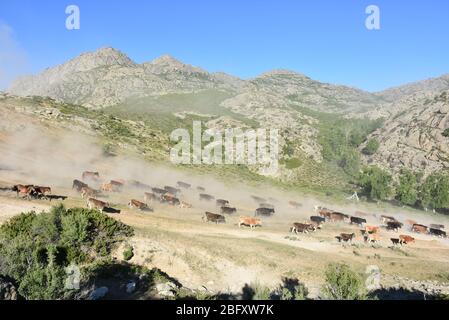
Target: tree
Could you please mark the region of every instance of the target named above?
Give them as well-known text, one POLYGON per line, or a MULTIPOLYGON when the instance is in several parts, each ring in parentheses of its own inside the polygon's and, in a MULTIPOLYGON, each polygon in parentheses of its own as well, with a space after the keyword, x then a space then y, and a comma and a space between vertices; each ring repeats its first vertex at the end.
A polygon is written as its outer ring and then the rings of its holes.
POLYGON ((380 146, 379 142, 375 139, 371 138, 373 139, 369 139, 365 147, 362 152, 365 154, 370 155, 371 155, 375 154, 380 146))
POLYGON ((342 154, 341 159, 340 157, 339 165, 345 172, 347 174, 354 177, 358 175, 360 168, 360 157, 358 151, 354 149, 347 148, 342 154))
POLYGON ((449 178, 447 175, 440 172, 432 174, 426 178, 420 189, 420 198, 422 206, 426 208, 438 209, 447 207, 449 204, 449 178))
POLYGON ((387 172, 375 166, 364 167, 359 177, 359 184, 363 188, 365 193, 370 196, 371 199, 385 200, 390 195, 391 191, 391 185, 392 179, 391 175, 387 172))
POLYGON ((325 283, 321 290, 321 294, 324 299, 333 300, 367 300, 367 292, 364 283, 364 279, 360 274, 350 269, 349 265, 332 263, 327 266, 325 273, 325 283))
POLYGON ((411 206, 415 205, 418 199, 418 180, 416 174, 415 174, 409 170, 405 169, 401 171, 399 178, 399 183, 396 188, 396 197, 402 204, 411 206))

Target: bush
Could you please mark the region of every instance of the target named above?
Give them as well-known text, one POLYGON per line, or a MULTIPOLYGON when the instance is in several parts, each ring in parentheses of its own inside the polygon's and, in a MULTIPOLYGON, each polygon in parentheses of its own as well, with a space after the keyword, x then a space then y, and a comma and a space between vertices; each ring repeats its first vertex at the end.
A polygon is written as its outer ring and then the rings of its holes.
POLYGON ((354 149, 349 149, 349 148, 343 152, 339 162, 339 166, 344 170, 344 172, 350 176, 355 177, 359 173, 360 167, 360 157, 358 151, 354 149))
POLYGON ((278 288, 277 292, 277 296, 278 294, 280 300, 305 300, 308 294, 308 290, 307 287, 296 279, 284 278, 283 281, 282 285, 278 288))
POLYGON ((442 132, 442 135, 445 137, 449 137, 449 128, 448 128, 446 129, 442 132))
POLYGON ((375 166, 370 166, 364 168, 359 176, 359 184, 363 189, 366 194, 370 196, 371 199, 385 200, 390 195, 391 191, 391 185, 392 179, 391 175, 387 172, 375 166))
POLYGON ((131 245, 127 245, 125 248, 125 249, 123 253, 123 259, 126 261, 128 261, 132 259, 134 255, 133 248, 131 245))
POLYGON ((258 283, 256 283, 251 285, 254 291, 254 296, 253 294, 252 300, 270 300, 271 298, 271 289, 258 283))
POLYGON ((19 293, 27 299, 57 299, 64 296, 64 281, 67 276, 63 268, 70 264, 83 264, 88 263, 99 257, 108 257, 117 244, 133 234, 132 228, 98 211, 79 208, 73 209, 66 209, 61 205, 52 208, 49 212, 43 212, 37 216, 34 212, 22 214, 11 219, 0 227, 0 273, 12 278, 19 284, 18 289, 19 293))
POLYGON ((365 154, 370 155, 371 155, 375 154, 380 146, 379 142, 375 139, 369 139, 365 147, 362 152, 365 154))
POLYGON ((344 264, 329 264, 325 273, 325 284, 322 289, 322 298, 330 300, 367 300, 367 295, 364 283, 364 278, 356 272, 350 269, 350 267, 344 264))
POLYGON ((449 206, 449 177, 443 173, 437 173, 432 174, 426 178, 420 189, 420 197, 421 203, 425 208, 429 207, 435 209, 445 208, 445 207, 449 206))
POLYGON ((399 179, 399 183, 396 188, 396 197, 398 201, 405 205, 409 205, 411 206, 415 205, 418 199, 418 180, 417 176, 408 170, 402 170, 399 179))

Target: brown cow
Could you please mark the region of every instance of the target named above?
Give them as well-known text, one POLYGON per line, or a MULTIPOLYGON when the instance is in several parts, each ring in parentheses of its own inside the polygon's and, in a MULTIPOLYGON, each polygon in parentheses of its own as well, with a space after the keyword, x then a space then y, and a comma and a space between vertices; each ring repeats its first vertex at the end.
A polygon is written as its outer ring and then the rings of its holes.
POLYGON ((164 203, 168 203, 170 205, 175 206, 179 206, 180 204, 180 200, 173 195, 168 193, 167 193, 161 196, 161 202, 164 203))
POLYGON ((51 191, 51 187, 36 186, 34 187, 37 193, 46 196, 44 195, 48 195, 51 194, 52 190, 51 191))
POLYGON ((82 173, 82 180, 85 181, 88 179, 97 181, 100 177, 98 172, 94 172, 86 171, 82 173))
POLYGON ((113 184, 109 183, 103 183, 100 188, 102 190, 100 191, 109 192, 115 192, 116 189, 115 188, 113 184))
POLYGON ((297 234, 300 233, 305 233, 312 232, 316 230, 316 228, 314 225, 306 223, 293 223, 292 227, 290 228, 290 232, 297 234))
POLYGON ((99 191, 93 189, 89 187, 82 187, 81 190, 81 194, 82 198, 95 198, 99 195, 99 191))
POLYGON ((205 212, 205 214, 202 218, 203 221, 208 222, 215 222, 216 224, 221 223, 225 223, 225 217, 222 215, 216 214, 209 212, 205 212))
POLYGON ((331 217, 331 215, 334 211, 323 207, 315 206, 315 211, 318 212, 319 215, 325 218, 330 219, 331 217))
POLYGON ((415 233, 420 233, 427 234, 428 232, 428 227, 420 224, 414 224, 412 227, 412 231, 417 232, 415 233))
POLYGON ((133 199, 128 203, 128 207, 132 209, 133 208, 135 208, 141 210, 141 211, 146 210, 151 210, 146 203, 144 203, 134 199, 133 199))
POLYGON ((84 187, 88 187, 88 185, 81 181, 75 179, 74 181, 73 179, 72 189, 74 189, 79 192, 81 192, 81 189, 84 187))
POLYGON ((33 185, 23 185, 19 184, 13 186, 12 191, 16 191, 17 195, 18 198, 20 194, 23 197, 28 199, 29 201, 31 198, 31 197, 36 195, 36 193, 35 189, 33 185))
POLYGON ((307 221, 304 223, 312 225, 315 229, 321 229, 322 227, 322 222, 311 220, 307 221))
POLYGON ((370 234, 378 233, 380 228, 377 226, 365 226, 365 233, 370 234))
POLYGON ((192 208, 193 206, 192 204, 182 201, 180 201, 179 207, 182 208, 192 208))
POLYGON ((399 242, 401 245, 404 244, 413 243, 415 242, 415 238, 412 237, 407 235, 400 235, 399 238, 399 242))
POLYGON ((391 216, 381 215, 381 219, 384 224, 386 224, 388 222, 396 222, 397 220, 393 217, 391 216))
POLYGON ((417 224, 417 222, 413 220, 408 219, 408 220, 405 221, 405 223, 411 227, 415 224, 417 224))
POLYGON ((110 181, 111 185, 113 185, 114 186, 116 190, 120 191, 124 186, 125 185, 125 181, 120 179, 118 180, 112 180, 110 181))
POLYGON ((380 235, 377 233, 366 233, 364 236, 364 241, 368 243, 375 243, 380 242, 380 235))
POLYGON ((105 208, 109 206, 109 204, 105 202, 93 198, 89 198, 87 202, 87 204, 88 208, 92 210, 92 209, 96 209, 102 212, 104 212, 105 208))
POLYGON ((239 228, 243 225, 249 226, 252 230, 254 228, 257 226, 262 226, 262 223, 260 219, 252 217, 244 216, 240 216, 239 218, 239 222, 238 224, 239 228))
POLYGON ((346 233, 341 233, 340 235, 336 237, 339 241, 340 242, 352 242, 352 239, 355 238, 355 233, 348 234, 346 233))
POLYGON ((338 212, 332 212, 330 215, 330 220, 334 222, 340 221, 344 221, 344 220, 349 218, 349 216, 345 214, 338 212))
POLYGON ((144 201, 147 202, 157 201, 161 199, 153 193, 145 192, 144 195, 144 201))

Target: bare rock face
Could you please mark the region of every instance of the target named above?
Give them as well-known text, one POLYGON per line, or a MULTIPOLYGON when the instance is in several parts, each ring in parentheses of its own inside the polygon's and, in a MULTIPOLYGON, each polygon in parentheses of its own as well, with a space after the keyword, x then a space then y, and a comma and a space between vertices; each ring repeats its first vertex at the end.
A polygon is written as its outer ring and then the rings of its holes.
POLYGON ((377 139, 380 143, 380 147, 376 154, 369 156, 365 156, 366 163, 377 164, 388 169, 396 174, 401 168, 407 168, 416 171, 422 171, 426 175, 438 170, 449 168, 449 138, 443 135, 444 130, 449 128, 449 89, 430 98, 412 99, 413 103, 408 100, 408 108, 404 106, 407 102, 403 100, 399 101, 400 106, 394 106, 402 110, 397 114, 389 118, 382 127, 373 133, 370 137, 377 139))

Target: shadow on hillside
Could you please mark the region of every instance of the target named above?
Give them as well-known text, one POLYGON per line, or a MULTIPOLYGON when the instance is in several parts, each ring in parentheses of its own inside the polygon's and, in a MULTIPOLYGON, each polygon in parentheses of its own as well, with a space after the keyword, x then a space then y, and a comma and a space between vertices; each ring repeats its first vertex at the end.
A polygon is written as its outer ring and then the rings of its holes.
POLYGON ((417 290, 409 290, 402 288, 397 289, 393 288, 389 288, 387 289, 379 289, 372 292, 369 296, 376 297, 380 300, 434 300, 439 298, 431 295, 426 295, 422 292, 417 290))

